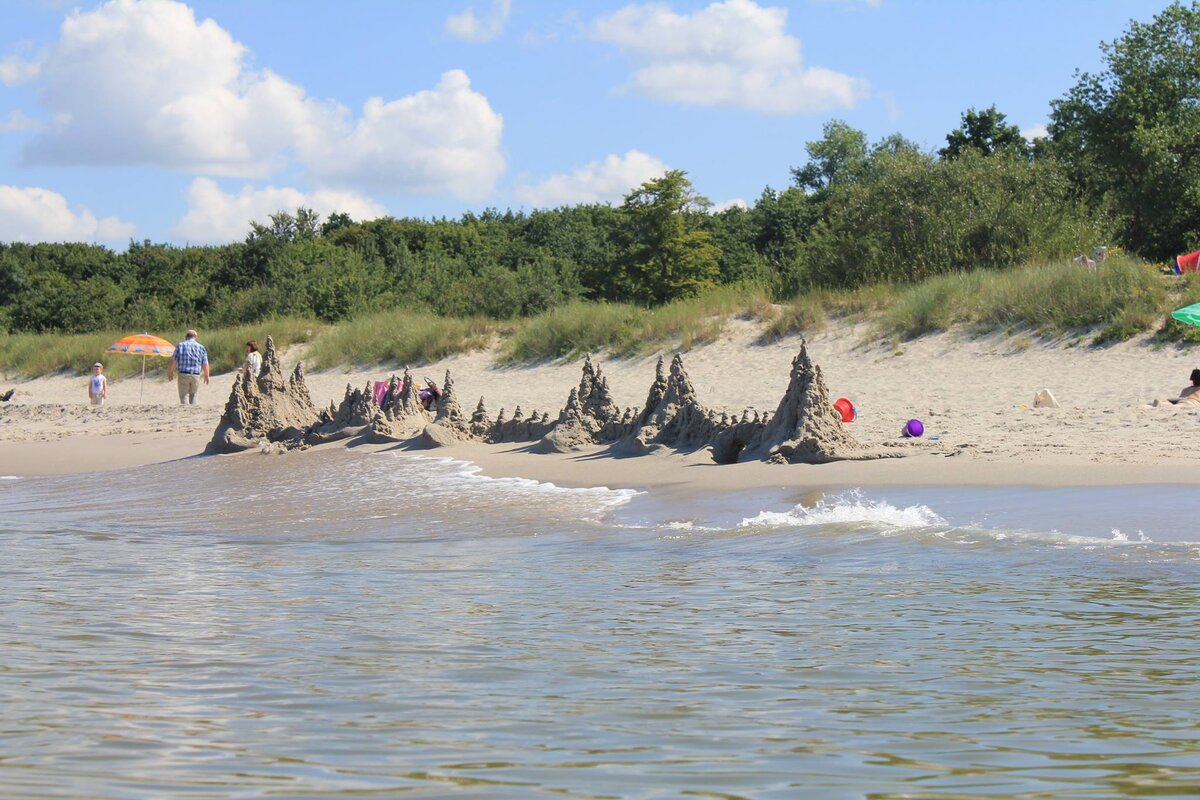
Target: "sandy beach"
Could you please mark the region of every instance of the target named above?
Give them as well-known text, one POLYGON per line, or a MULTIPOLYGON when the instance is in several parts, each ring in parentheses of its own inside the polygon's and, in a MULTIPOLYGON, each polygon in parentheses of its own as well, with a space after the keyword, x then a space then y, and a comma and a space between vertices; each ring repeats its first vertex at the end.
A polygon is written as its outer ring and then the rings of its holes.
MULTIPOLYGON (((730 489, 763 486, 1016 484, 1057 485, 1200 482, 1200 454, 1187 445, 1200 422, 1200 407, 1150 407, 1152 400, 1176 395, 1196 361, 1187 348, 1159 346, 1144 338, 1104 348, 1089 347, 1084 340, 1040 341, 1027 336, 978 338, 951 331, 898 345, 870 340, 865 326, 834 325, 808 338, 811 355, 823 372, 831 395, 851 398, 860 414, 849 430, 865 445, 900 448, 909 458, 810 466, 781 466, 758 463, 717 466, 703 453, 606 459, 603 449, 568 455, 530 454, 526 444, 461 444, 435 453, 475 462, 489 475, 527 477, 570 485, 644 486, 673 484, 730 489), (905 441, 899 433, 908 418, 922 419, 927 436, 905 441), (1060 408, 1032 408, 1034 394, 1049 388, 1060 408)), ((138 378, 112 382, 109 403, 97 410, 86 405, 85 377, 65 376, 3 381, 0 389, 16 388, 13 400, 0 406, 0 474, 31 475, 98 471, 166 461, 201 453, 216 425, 234 376, 217 374, 193 407, 179 407, 174 388, 159 375, 139 386, 138 378)), ((799 336, 762 344, 756 324, 734 319, 719 340, 684 353, 684 364, 703 403, 739 415, 743 409, 774 410, 786 385, 790 362, 799 347, 799 336)), ((492 418, 501 408, 557 412, 579 377, 581 359, 518 367, 497 367, 493 351, 478 351, 414 369, 416 375, 440 380, 449 368, 465 406, 473 407, 481 395, 492 418)), ((613 397, 622 406, 641 406, 654 374, 658 353, 627 360, 593 356, 608 378, 613 397)), ((317 406, 340 402, 348 383, 358 387, 403 369, 403 364, 307 373, 308 387, 317 406)), ((302 348, 283 354, 286 369, 305 356, 302 348)))

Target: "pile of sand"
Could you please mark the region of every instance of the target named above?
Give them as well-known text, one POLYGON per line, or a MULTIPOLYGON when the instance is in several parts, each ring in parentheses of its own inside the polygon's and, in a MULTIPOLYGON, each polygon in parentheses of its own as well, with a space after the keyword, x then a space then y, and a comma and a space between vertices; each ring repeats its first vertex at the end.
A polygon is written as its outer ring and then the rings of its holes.
POLYGON ((305 435, 320 421, 305 382, 302 364, 298 363, 289 379, 284 378, 272 337, 267 336, 261 369, 257 377, 245 373, 235 382, 223 413, 207 449, 211 453, 231 453, 258 447, 263 441, 279 444, 288 449, 305 445, 305 435))
POLYGON ((774 416, 745 412, 740 420, 704 407, 678 353, 665 373, 661 357, 643 409, 620 409, 601 370, 585 357, 580 384, 573 388, 553 424, 548 413, 524 415, 519 406, 510 420, 502 411, 489 425, 483 397, 470 417, 463 412, 452 375, 448 369, 433 416, 421 403, 410 369, 400 381, 393 375, 382 403, 377 407, 369 386, 360 391, 347 386, 341 405, 324 411, 303 430, 296 423, 312 412, 300 365, 290 384, 274 377, 279 369, 269 337, 268 354, 257 387, 248 378, 236 384, 210 449, 222 452, 249 448, 262 439, 290 448, 355 436, 371 442, 403 442, 426 448, 448 447, 464 441, 505 442, 533 441, 533 453, 571 453, 599 445, 612 445, 615 453, 640 455, 661 449, 687 453, 710 447, 718 464, 755 459, 778 463, 823 463, 836 460, 882 457, 880 452, 866 450, 851 436, 832 407, 819 368, 812 363, 804 342, 793 361, 789 384, 774 416))

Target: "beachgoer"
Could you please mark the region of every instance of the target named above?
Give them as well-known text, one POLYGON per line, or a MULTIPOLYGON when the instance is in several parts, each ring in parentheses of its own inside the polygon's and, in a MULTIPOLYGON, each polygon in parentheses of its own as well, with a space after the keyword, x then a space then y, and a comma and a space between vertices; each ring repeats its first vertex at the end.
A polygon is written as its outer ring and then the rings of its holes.
POLYGON ((183 341, 178 343, 168 367, 167 380, 171 381, 178 370, 178 393, 181 404, 194 404, 201 376, 206 386, 210 381, 210 368, 206 348, 197 341, 197 334, 195 330, 188 330, 183 341))
POLYGON ((106 376, 103 375, 103 365, 99 362, 95 362, 92 368, 92 374, 89 380, 88 387, 88 394, 91 405, 95 406, 99 406, 103 405, 108 396, 108 384, 106 376))
POLYGON ((1193 404, 1200 405, 1200 368, 1192 370, 1190 376, 1191 384, 1180 391, 1179 397, 1170 401, 1174 404, 1193 404))
POLYGON ((418 398, 425 410, 430 411, 435 407, 440 398, 441 394, 435 382, 426 378, 427 386, 418 391, 418 398))
POLYGON ((251 340, 245 343, 246 352, 246 356, 242 366, 239 369, 239 373, 249 373, 252 378, 257 378, 261 370, 262 362, 262 357, 257 344, 255 340, 251 340))

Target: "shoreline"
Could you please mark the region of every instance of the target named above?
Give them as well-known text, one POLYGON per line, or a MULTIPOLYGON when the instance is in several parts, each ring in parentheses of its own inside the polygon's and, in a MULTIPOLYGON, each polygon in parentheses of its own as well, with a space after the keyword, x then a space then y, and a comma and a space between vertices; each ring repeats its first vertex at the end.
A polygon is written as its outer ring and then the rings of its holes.
MULTIPOLYGON (((418 450, 409 445, 355 445, 364 452, 386 450, 469 461, 490 477, 519 477, 565 485, 634 488, 685 486, 708 492, 761 488, 909 486, 1047 486, 1200 485, 1200 452, 1188 447, 1200 426, 1200 407, 1150 407, 1151 399, 1172 395, 1194 365, 1195 354, 1174 348, 1161 349, 1148 340, 1089 350, 1053 343, 1026 345, 995 336, 968 338, 951 331, 896 345, 865 341, 862 326, 836 324, 808 338, 807 344, 832 397, 850 397, 859 414, 847 430, 866 447, 893 449, 906 457, 809 465, 778 465, 759 462, 718 465, 704 452, 609 456, 602 445, 569 454, 528 453, 528 444, 456 443, 442 449, 418 450), (923 419, 927 437, 915 440, 900 439, 900 429, 908 418, 923 419), (1033 408, 1032 397, 1043 388, 1053 391, 1061 408, 1033 408)), ((196 406, 179 406, 174 386, 160 380, 112 382, 110 402, 98 410, 85 405, 85 379, 64 375, 9 383, 17 392, 12 402, 0 404, 0 475, 58 475, 137 467, 200 454, 212 436, 237 374, 226 372, 201 389, 196 406)), ((700 400, 709 408, 739 416, 745 409, 773 412, 787 384, 789 367, 800 345, 799 336, 762 344, 758 325, 734 319, 717 340, 684 353, 685 366, 700 400)), ((437 379, 450 369, 465 410, 482 394, 488 414, 558 410, 579 379, 581 359, 499 367, 491 350, 451 356, 413 371, 422 378, 437 379)), ((659 352, 620 359, 597 357, 617 405, 626 408, 644 405, 659 352)), ((316 407, 340 403, 348 385, 360 388, 397 371, 396 365, 374 365, 305 374, 316 407)))
POLYGON ((484 477, 519 478, 574 488, 659 489, 711 492, 758 490, 829 490, 882 487, 1008 487, 1051 488, 1154 485, 1200 486, 1200 473, 1190 461, 1174 460, 1153 464, 1091 463, 1066 459, 1036 462, 981 461, 929 453, 871 461, 844 461, 818 465, 780 465, 755 462, 722 465, 712 462, 706 451, 613 457, 603 445, 575 453, 530 453, 528 444, 489 444, 468 442, 432 450, 401 444, 366 444, 328 443, 297 452, 267 455, 251 452, 220 456, 204 456, 209 434, 136 433, 74 436, 51 441, 0 441, 0 476, 31 477, 96 474, 200 457, 241 458, 270 457, 306 458, 335 449, 351 450, 365 454, 391 453, 403 456, 452 459, 476 465, 484 477))

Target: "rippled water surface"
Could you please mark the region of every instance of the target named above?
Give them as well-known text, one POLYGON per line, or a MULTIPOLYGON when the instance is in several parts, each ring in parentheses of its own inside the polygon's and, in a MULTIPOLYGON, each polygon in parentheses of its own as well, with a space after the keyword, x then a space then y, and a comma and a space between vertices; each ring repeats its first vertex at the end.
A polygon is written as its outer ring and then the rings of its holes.
POLYGON ((558 798, 1194 797, 1200 792, 1200 549, 1192 489, 965 492, 920 490, 800 498, 766 493, 700 498, 554 488, 529 482, 488 480, 445 460, 333 452, 193 460, 117 474, 0 481, 0 798, 180 798, 359 797, 558 798))

